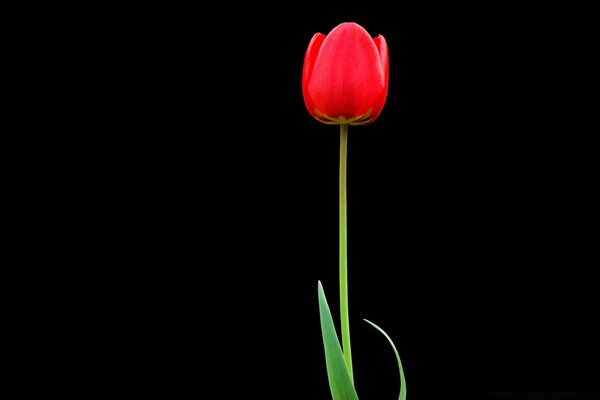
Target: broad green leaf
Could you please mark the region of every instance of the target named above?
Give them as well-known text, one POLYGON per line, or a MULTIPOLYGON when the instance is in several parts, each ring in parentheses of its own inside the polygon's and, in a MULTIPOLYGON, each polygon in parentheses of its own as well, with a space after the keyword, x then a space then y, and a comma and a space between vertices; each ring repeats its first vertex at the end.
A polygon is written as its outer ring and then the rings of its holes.
POLYGON ((368 320, 364 319, 364 320, 375 328, 384 335, 391 345, 396 356, 399 368, 400 378, 400 385, 401 383, 400 389, 399 400, 406 400, 406 387, 405 378, 402 365, 399 354, 393 342, 389 336, 378 326, 372 322, 368 320))
POLYGON ((330 388, 333 400, 358 400, 357 394, 350 377, 343 355, 342 351, 333 322, 332 316, 327 302, 321 282, 319 280, 318 285, 318 293, 320 316, 327 370, 330 388))

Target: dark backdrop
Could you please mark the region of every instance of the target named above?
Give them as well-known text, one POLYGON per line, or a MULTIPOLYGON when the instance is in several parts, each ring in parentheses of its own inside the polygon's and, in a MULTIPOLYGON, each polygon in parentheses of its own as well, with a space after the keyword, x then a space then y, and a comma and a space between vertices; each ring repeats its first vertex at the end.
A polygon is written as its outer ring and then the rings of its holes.
MULTIPOLYGON (((301 90, 301 72, 305 49, 314 32, 326 33, 342 21, 357 21, 373 35, 385 35, 391 52, 389 97, 380 118, 369 126, 350 127, 348 165, 349 291, 356 384, 361 399, 394 399, 399 386, 393 354, 384 338, 361 321, 365 317, 382 326, 395 341, 405 366, 409 400, 484 397, 489 392, 544 391, 589 391, 597 388, 599 372, 594 279, 589 275, 598 262, 593 238, 597 157, 590 146, 590 130, 578 118, 583 106, 574 57, 581 55, 575 40, 565 39, 568 16, 557 9, 433 6, 327 10, 313 3, 311 9, 235 6, 232 10, 143 6, 110 15, 117 27, 98 37, 99 44, 110 40, 97 82, 108 95, 95 126, 100 126, 104 163, 97 176, 108 176, 103 221, 112 240, 104 253, 118 255, 124 302, 117 306, 120 328, 112 369, 127 371, 119 378, 133 389, 177 397, 188 391, 199 398, 329 399, 318 315, 317 280, 322 280, 337 322, 337 231, 338 127, 319 124, 305 110, 301 90)), ((570 39, 586 34, 569 28, 570 39)))

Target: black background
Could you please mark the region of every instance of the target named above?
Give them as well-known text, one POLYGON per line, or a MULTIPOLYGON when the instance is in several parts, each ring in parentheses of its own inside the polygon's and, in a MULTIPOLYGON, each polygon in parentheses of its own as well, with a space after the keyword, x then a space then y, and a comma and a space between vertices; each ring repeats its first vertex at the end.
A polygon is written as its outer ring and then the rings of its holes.
POLYGON ((317 281, 322 280, 334 315, 337 319, 338 127, 319 124, 305 110, 301 90, 301 71, 305 49, 314 32, 327 33, 340 22, 357 21, 373 35, 384 34, 390 51, 389 97, 380 118, 369 126, 350 127, 348 169, 350 306, 356 385, 361 399, 389 399, 397 397, 398 382, 394 356, 384 338, 361 321, 365 317, 383 327, 395 341, 405 367, 409 399, 485 397, 491 391, 588 391, 598 389, 597 307, 592 304, 596 290, 590 271, 598 264, 595 219, 597 158, 590 143, 592 131, 579 118, 585 111, 585 89, 577 71, 585 65, 585 52, 576 45, 586 32, 559 9, 434 6, 335 10, 238 5, 230 10, 147 6, 111 11, 90 40, 91 90, 98 93, 98 105, 80 125, 94 132, 92 145, 81 156, 99 161, 83 178, 92 185, 93 219, 102 239, 91 244, 93 260, 116 266, 108 279, 114 303, 107 335, 105 382, 127 383, 132 390, 177 397, 186 392, 201 398, 329 399, 329 393, 318 318, 317 281))

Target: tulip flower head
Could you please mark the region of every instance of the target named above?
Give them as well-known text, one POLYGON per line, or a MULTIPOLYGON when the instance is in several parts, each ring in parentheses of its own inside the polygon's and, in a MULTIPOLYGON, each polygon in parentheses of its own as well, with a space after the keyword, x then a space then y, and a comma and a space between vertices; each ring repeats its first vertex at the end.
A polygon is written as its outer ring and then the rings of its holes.
POLYGON ((372 38, 364 28, 356 23, 345 22, 337 26, 327 35, 317 33, 312 37, 305 55, 302 80, 303 97, 309 113, 320 122, 327 124, 365 125, 371 123, 379 116, 386 100, 388 88, 388 50, 386 41, 382 35, 372 38))

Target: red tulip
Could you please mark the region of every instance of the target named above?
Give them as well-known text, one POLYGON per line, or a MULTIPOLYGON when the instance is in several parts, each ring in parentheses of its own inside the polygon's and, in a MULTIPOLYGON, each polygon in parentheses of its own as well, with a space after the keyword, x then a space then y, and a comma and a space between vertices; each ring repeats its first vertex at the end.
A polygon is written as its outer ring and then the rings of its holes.
POLYGON ((382 34, 373 39, 364 28, 355 23, 342 23, 336 27, 327 35, 317 33, 312 37, 305 55, 302 82, 303 93, 305 104, 310 114, 319 121, 326 124, 339 124, 362 125, 371 123, 378 117, 384 105, 388 89, 388 50, 386 42, 382 34))

